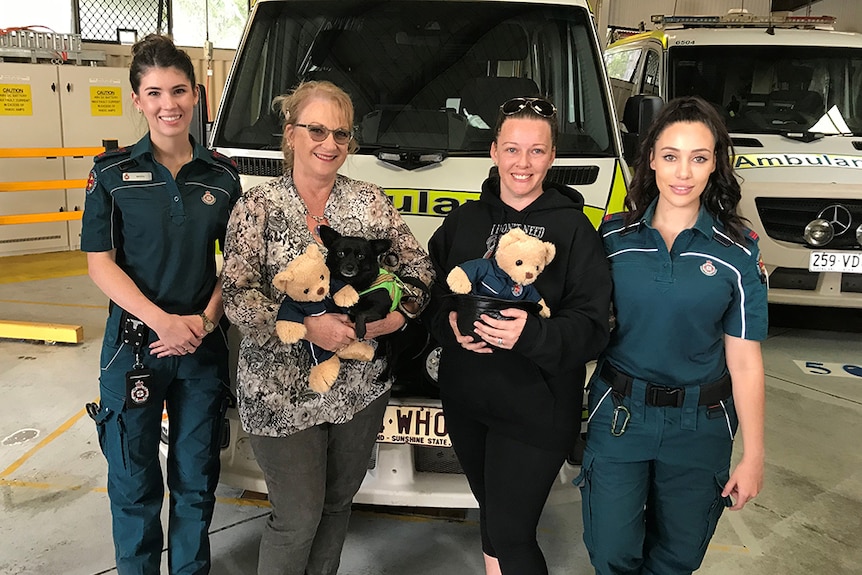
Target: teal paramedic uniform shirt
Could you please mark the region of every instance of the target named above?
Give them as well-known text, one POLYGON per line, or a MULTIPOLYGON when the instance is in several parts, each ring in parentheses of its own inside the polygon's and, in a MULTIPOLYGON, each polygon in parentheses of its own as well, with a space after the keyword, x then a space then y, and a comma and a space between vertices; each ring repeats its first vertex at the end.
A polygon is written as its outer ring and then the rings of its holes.
POLYGON ((726 373, 724 334, 749 340, 763 341, 767 335, 767 277, 760 258, 756 234, 747 230, 744 244, 737 243, 725 233, 723 225, 702 206, 695 227, 680 232, 669 253, 660 234, 651 224, 657 201, 653 201, 641 220, 625 227, 621 213, 607 217, 600 229, 613 277, 616 324, 608 347, 603 355, 613 366, 632 376, 658 384, 677 387, 707 383, 717 380, 726 373))
POLYGON ((81 242, 81 250, 87 252, 102 252, 116 249, 116 262, 130 277, 146 297, 169 313, 184 314, 198 313, 206 307, 216 283, 215 242, 223 244, 229 213, 241 194, 239 177, 232 160, 193 142, 193 160, 181 168, 175 180, 167 169, 154 160, 150 138, 148 134, 132 147, 109 151, 97 157, 87 187, 81 242))

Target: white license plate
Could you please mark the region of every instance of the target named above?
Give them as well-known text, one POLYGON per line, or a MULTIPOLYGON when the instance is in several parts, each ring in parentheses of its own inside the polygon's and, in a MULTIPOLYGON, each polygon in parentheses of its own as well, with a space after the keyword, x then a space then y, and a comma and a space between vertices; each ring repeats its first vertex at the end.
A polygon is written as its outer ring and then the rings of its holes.
POLYGON ((809 258, 809 271, 816 272, 832 272, 855 273, 862 273, 862 252, 819 251, 811 251, 809 258))
POLYGON ((380 432, 377 438, 377 442, 390 443, 406 443, 442 447, 452 447, 447 432, 442 409, 433 407, 417 406, 389 405, 386 410, 380 432))

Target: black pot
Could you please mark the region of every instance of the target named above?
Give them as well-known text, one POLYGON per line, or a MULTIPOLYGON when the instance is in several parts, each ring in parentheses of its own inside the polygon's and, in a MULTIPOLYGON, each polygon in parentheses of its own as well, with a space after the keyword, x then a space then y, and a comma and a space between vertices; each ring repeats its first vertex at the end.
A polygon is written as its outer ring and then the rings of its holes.
POLYGON ((484 314, 495 319, 504 320, 511 320, 512 318, 501 315, 500 310, 516 308, 524 310, 532 314, 538 314, 541 309, 541 305, 535 302, 520 300, 509 300, 487 296, 467 294, 452 294, 445 297, 450 298, 450 306, 457 314, 457 324, 460 332, 465 335, 472 335, 475 342, 481 339, 474 331, 474 321, 481 321, 480 316, 484 314))

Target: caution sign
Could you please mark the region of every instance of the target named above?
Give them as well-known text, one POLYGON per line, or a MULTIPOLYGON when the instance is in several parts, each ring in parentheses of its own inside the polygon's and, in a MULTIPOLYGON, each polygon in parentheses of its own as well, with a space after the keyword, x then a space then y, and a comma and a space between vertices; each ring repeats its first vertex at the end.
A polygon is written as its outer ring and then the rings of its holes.
POLYGON ((123 112, 122 107, 122 89, 119 87, 95 86, 90 86, 90 94, 91 116, 122 116, 123 112))
POLYGON ((28 84, 0 84, 0 115, 11 116, 33 116, 31 86, 28 84))

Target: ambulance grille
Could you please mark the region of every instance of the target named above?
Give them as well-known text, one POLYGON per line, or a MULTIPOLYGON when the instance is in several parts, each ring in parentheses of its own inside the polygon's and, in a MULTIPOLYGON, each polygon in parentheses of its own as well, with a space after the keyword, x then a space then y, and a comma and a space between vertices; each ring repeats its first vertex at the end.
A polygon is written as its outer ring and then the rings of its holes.
POLYGON ((269 177, 277 177, 283 175, 283 164, 281 159, 234 156, 232 158, 237 164, 238 170, 241 175, 269 177))
POLYGON ((760 148, 764 147, 763 143, 759 140, 755 138, 737 137, 732 137, 731 139, 734 147, 755 147, 760 148))
MULTIPOLYGON (((454 449, 450 448, 425 446, 416 446, 412 446, 414 459, 414 467, 417 472, 449 474, 463 474, 463 470, 455 454, 454 449)), ((375 469, 377 465, 378 446, 375 444, 373 451, 368 463, 367 468, 369 471, 375 469)))
POLYGON ((812 291, 816 289, 819 273, 815 272, 810 272, 806 269, 777 267, 769 275, 769 285, 770 289, 787 289, 812 291))
POLYGON ((552 167, 549 171, 546 177, 546 181, 566 185, 576 186, 593 184, 597 181, 599 170, 599 166, 560 166, 558 167, 552 167))
POLYGON ((842 275, 841 288, 842 293, 862 293, 862 274, 845 273, 842 275))
POLYGON ((414 458, 415 468, 417 472, 439 473, 452 474, 463 474, 463 470, 455 454, 454 449, 450 448, 414 446, 414 458))
POLYGON ((858 248, 855 231, 862 222, 862 200, 847 200, 816 198, 755 198, 759 219, 768 236, 774 239, 807 246, 803 236, 805 226, 814 219, 827 207, 837 205, 843 206, 851 213, 852 221, 844 233, 836 236, 828 245, 823 247, 827 249, 858 248))

